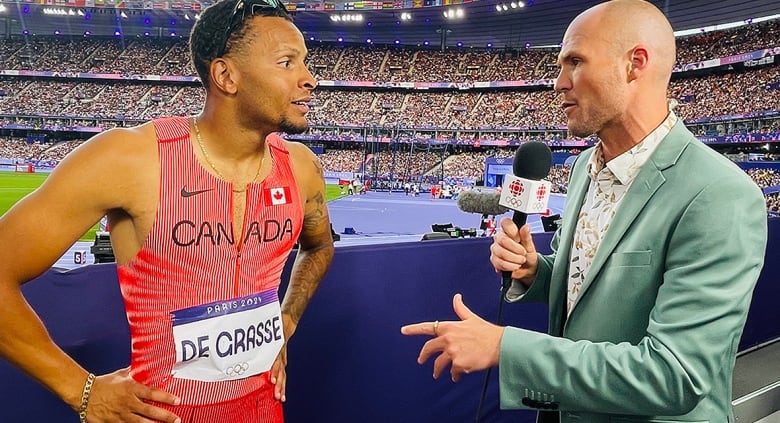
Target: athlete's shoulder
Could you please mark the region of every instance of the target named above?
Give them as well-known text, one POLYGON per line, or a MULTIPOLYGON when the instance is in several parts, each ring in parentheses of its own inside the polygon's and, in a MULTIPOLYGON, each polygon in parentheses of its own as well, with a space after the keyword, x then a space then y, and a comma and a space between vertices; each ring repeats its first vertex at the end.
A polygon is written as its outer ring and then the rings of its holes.
POLYGON ((56 167, 40 190, 39 198, 49 201, 53 199, 64 198, 76 203, 83 209, 91 208, 90 212, 122 209, 133 215, 138 215, 137 210, 149 208, 147 204, 139 200, 153 192, 159 178, 159 162, 152 157, 156 157, 156 148, 150 148, 146 140, 149 136, 147 127, 142 125, 138 127, 111 129, 93 137, 68 154, 56 167))
POLYGON ((303 192, 304 198, 309 199, 321 192, 324 188, 324 176, 322 164, 319 159, 312 150, 302 143, 284 140, 285 144, 289 152, 290 162, 292 168, 299 186, 303 192))
POLYGON ((103 181, 126 178, 135 179, 149 171, 153 171, 158 162, 157 158, 158 152, 155 134, 153 126, 148 123, 134 127, 110 129, 91 138, 72 151, 57 167, 64 169, 70 169, 85 174, 93 172, 101 173, 103 181))
POLYGON ((156 141, 155 129, 151 121, 137 126, 129 127, 118 127, 107 130, 90 138, 84 145, 89 145, 96 144, 102 146, 108 144, 117 147, 131 147, 146 143, 152 143, 156 141))
POLYGON ((96 135, 85 142, 73 152, 80 156, 87 156, 91 158, 98 158, 102 157, 109 158, 113 160, 120 160, 124 157, 129 158, 128 155, 135 156, 139 154, 156 154, 156 138, 154 128, 149 122, 138 126, 126 128, 114 128, 96 135))
POLYGON ((309 162, 313 160, 318 160, 317 156, 314 153, 309 147, 299 142, 286 140, 282 138, 281 141, 289 152, 293 161, 302 161, 309 162))

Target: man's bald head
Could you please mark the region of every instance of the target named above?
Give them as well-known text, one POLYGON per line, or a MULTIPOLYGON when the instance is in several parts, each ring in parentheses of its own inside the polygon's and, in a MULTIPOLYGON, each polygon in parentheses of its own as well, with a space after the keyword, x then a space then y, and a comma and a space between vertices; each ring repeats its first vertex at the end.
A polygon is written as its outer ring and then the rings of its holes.
POLYGON ((662 122, 668 114, 667 90, 675 60, 675 40, 671 26, 663 13, 650 3, 640 0, 612 0, 590 8, 576 17, 567 29, 558 59, 560 70, 554 89, 561 93, 570 133, 579 137, 597 134, 605 145, 612 146, 611 157, 628 150, 662 122))
POLYGON ((596 37, 602 39, 610 45, 616 55, 621 56, 627 53, 637 46, 643 46, 647 48, 650 55, 650 63, 658 81, 667 84, 671 76, 672 70, 676 62, 676 45, 672 27, 664 14, 655 5, 643 0, 612 0, 595 6, 587 10, 575 18, 567 31, 567 35, 573 28, 587 26, 589 31, 597 31, 596 37))

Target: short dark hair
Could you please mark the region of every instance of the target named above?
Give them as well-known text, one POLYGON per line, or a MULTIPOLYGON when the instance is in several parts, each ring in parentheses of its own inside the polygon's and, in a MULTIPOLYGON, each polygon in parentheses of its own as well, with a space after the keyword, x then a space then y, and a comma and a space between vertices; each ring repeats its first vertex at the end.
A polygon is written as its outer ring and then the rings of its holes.
MULTIPOLYGON (((258 0, 221 0, 204 9, 190 33, 189 44, 191 59, 204 87, 208 88, 209 80, 209 69, 211 62, 215 59, 241 47, 243 43, 246 30, 246 23, 253 15, 282 17, 292 22, 292 20, 280 0, 270 0, 279 2, 280 7, 253 9, 253 14, 240 15, 244 17, 240 22, 235 20, 234 13, 239 2, 253 3, 258 0), (220 53, 224 48, 224 52, 220 53)), ((267 4, 268 1, 259 0, 267 4)))

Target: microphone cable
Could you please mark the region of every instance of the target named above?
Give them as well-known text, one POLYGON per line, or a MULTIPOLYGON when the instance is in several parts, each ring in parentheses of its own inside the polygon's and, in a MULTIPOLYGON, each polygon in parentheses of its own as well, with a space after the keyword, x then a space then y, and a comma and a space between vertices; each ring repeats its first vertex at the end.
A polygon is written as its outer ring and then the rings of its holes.
MULTIPOLYGON (((483 384, 479 402, 477 412, 475 419, 475 423, 479 423, 481 420, 482 411, 488 387, 491 374, 493 367, 487 368, 487 370, 483 384)), ((505 302, 504 299, 506 295, 508 290, 511 285, 502 285, 500 300, 495 324, 500 325, 502 320, 503 307, 505 302)))

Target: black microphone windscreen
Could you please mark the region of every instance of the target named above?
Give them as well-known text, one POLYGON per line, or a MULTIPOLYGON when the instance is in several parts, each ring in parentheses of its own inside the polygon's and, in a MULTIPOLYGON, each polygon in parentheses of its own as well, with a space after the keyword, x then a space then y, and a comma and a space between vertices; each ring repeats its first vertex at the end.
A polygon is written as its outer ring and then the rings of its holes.
POLYGON ((545 143, 535 141, 533 142, 527 142, 521 145, 516 151, 513 163, 513 172, 515 176, 530 180, 540 180, 545 178, 549 173, 552 163, 552 153, 549 147, 545 143))
POLYGON ((499 204, 500 195, 496 193, 482 193, 472 190, 471 190, 460 193, 457 201, 457 205, 459 209, 465 212, 489 215, 500 215, 506 213, 509 209, 499 204))

